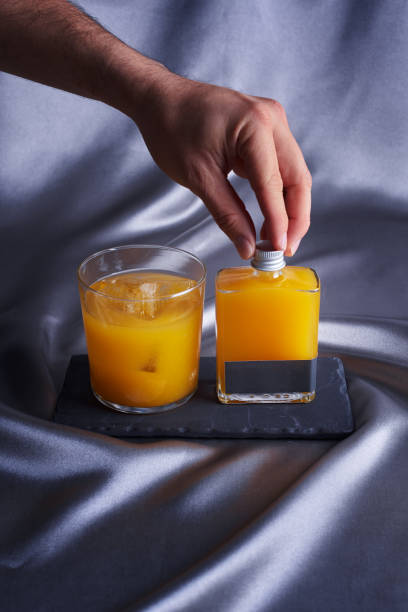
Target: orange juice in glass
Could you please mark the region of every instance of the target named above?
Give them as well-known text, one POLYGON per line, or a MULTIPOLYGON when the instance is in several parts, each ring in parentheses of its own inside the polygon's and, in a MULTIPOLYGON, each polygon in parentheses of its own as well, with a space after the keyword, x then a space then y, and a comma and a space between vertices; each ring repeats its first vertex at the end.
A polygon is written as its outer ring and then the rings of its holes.
POLYGON ((205 268, 198 258, 184 251, 168 247, 141 245, 133 245, 108 249, 92 255, 81 264, 78 272, 82 311, 87 342, 91 382, 94 394, 104 404, 118 411, 132 413, 145 413, 165 411, 185 403, 193 394, 197 388, 205 275, 205 268))

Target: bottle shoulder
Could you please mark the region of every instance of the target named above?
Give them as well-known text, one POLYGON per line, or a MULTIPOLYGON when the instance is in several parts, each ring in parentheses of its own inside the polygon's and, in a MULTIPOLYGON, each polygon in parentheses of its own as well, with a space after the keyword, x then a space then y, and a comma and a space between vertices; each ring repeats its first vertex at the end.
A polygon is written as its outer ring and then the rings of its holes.
POLYGON ((286 266, 282 269, 276 272, 263 271, 257 270, 249 266, 244 267, 228 268, 221 269, 218 273, 216 279, 216 290, 223 292, 231 292, 257 290, 269 290, 284 289, 297 291, 318 292, 320 288, 320 281, 318 275, 312 268, 296 266, 286 266))

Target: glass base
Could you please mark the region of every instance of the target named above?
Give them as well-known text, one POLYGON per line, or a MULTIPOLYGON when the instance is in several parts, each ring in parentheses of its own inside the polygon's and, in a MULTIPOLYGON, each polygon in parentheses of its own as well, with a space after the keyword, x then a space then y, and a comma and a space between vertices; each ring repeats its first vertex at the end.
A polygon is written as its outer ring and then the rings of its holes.
POLYGON ((225 394, 219 388, 218 393, 218 398, 221 403, 226 404, 238 404, 259 403, 266 404, 289 403, 310 403, 314 399, 316 394, 315 391, 311 392, 303 392, 281 393, 269 394, 265 393, 259 394, 246 394, 242 393, 230 394, 225 394))
POLYGON ((186 396, 172 403, 165 405, 148 407, 130 406, 126 406, 115 403, 105 399, 92 389, 93 393, 97 400, 107 407, 118 412, 130 414, 151 414, 165 412, 179 407, 184 404, 193 396, 196 391, 196 389, 186 396))

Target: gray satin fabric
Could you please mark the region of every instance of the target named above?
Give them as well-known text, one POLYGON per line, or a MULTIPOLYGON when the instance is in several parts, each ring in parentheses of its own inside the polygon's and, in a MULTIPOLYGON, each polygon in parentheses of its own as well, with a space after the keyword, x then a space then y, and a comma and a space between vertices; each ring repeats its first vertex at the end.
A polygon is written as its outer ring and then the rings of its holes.
MULTIPOLYGON (((86 352, 75 277, 77 264, 88 254, 111 245, 131 243, 171 244, 195 252, 209 268, 202 353, 214 354, 214 275, 218 268, 240 263, 232 245, 215 225, 203 205, 188 191, 174 184, 156 168, 131 120, 104 105, 0 73, 1 338, 0 369, 0 607, 2 611, 120 611, 327 612, 405 611, 408 607, 408 490, 407 273, 408 9, 404 1, 294 1, 121 1, 86 0, 84 7, 125 41, 187 76, 282 101, 314 177, 312 226, 293 262, 317 269, 323 285, 319 354, 340 354, 347 369, 356 432, 342 442, 270 441, 122 441, 50 423, 70 354, 86 352)), ((260 229, 261 219, 254 196, 244 181, 231 177, 260 229)))

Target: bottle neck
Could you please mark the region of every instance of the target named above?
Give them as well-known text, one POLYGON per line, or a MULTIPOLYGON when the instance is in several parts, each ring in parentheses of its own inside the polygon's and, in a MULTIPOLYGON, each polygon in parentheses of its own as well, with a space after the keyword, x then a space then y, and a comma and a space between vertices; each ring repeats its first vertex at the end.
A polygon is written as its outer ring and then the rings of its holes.
POLYGON ((281 278, 283 276, 283 272, 284 268, 282 268, 279 270, 269 271, 271 270, 262 270, 255 268, 254 269, 254 274, 257 278, 262 279, 266 281, 269 281, 281 278))

